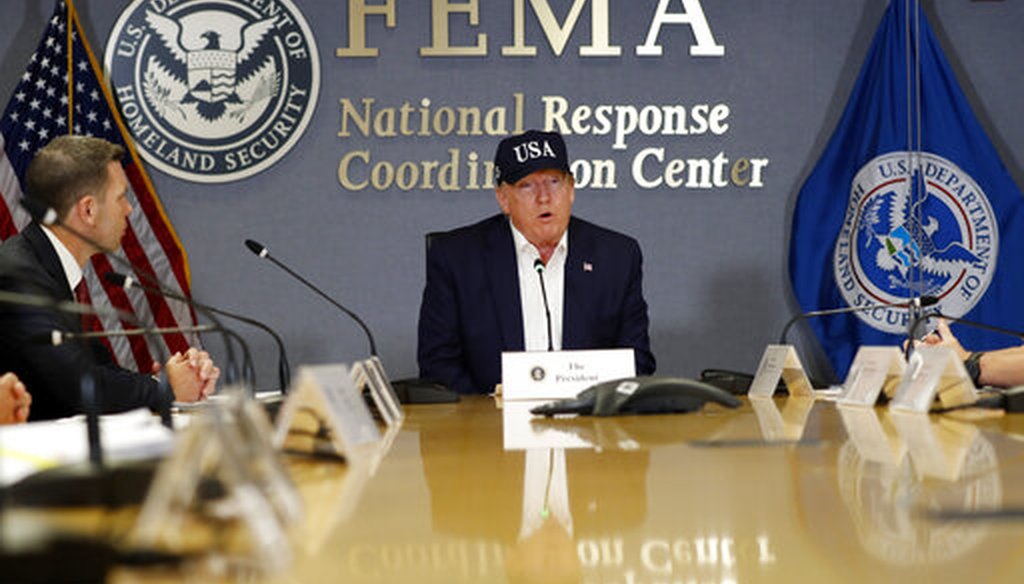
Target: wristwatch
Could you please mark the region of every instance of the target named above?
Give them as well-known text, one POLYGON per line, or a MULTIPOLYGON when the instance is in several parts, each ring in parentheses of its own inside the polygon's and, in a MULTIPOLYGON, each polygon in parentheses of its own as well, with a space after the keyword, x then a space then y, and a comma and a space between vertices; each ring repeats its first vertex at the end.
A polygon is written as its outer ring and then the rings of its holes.
POLYGON ((964 366, 974 385, 978 387, 981 372, 980 369, 980 359, 984 352, 972 352, 964 362, 964 366))

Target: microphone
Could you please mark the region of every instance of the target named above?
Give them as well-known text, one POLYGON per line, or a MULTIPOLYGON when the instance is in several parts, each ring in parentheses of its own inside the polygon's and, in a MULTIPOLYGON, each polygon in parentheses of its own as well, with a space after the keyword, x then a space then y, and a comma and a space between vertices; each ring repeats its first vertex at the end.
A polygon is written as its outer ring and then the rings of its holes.
POLYGON ((950 316, 937 311, 932 313, 923 314, 913 321, 910 331, 913 335, 919 325, 932 318, 941 318, 951 322, 962 324, 970 327, 1014 337, 1018 339, 1024 340, 1024 332, 986 324, 962 318, 950 316))
POLYGON ((146 292, 159 294, 189 304, 206 313, 211 313, 233 319, 258 328, 265 331, 272 337, 278 348, 278 378, 281 394, 287 393, 287 388, 290 378, 290 367, 283 341, 277 333, 267 325, 254 319, 207 305, 186 297, 162 286, 157 282, 155 286, 145 285, 130 276, 114 272, 107 272, 103 277, 109 282, 117 286, 127 289, 135 286, 146 292))
POLYGON ((312 283, 272 256, 266 247, 259 243, 248 238, 245 242, 246 247, 257 256, 268 260, 293 277, 331 304, 346 314, 360 326, 368 339, 371 356, 378 356, 375 341, 371 332, 363 320, 353 312, 336 301, 312 283))
POLYGON ((545 266, 541 259, 537 257, 533 266, 538 275, 544 306, 547 327, 548 351, 553 351, 552 325, 544 278, 545 266))
POLYGON ((93 339, 123 336, 136 336, 141 335, 154 336, 177 333, 197 333, 208 332, 218 330, 212 325, 197 325, 181 327, 154 327, 78 333, 58 330, 53 330, 48 333, 38 335, 30 340, 34 341, 59 346, 69 341, 83 339, 93 339))
POLYGON ((786 340, 788 332, 792 325, 801 320, 816 317, 869 311, 879 308, 921 308, 935 305, 939 300, 936 296, 924 295, 903 303, 885 303, 873 304, 862 306, 837 308, 805 312, 792 317, 785 325, 780 336, 779 344, 786 344, 786 340))
POLYGON ((58 312, 82 315, 92 315, 103 317, 120 319, 136 325, 141 324, 133 313, 114 308, 109 309, 68 301, 55 301, 51 297, 0 290, 0 304, 23 306, 53 310, 58 312))
POLYGON ((238 369, 232 340, 237 341, 243 350, 242 376, 244 380, 254 381, 255 376, 248 345, 239 335, 224 325, 208 307, 158 285, 156 288, 141 285, 133 278, 114 272, 108 272, 103 275, 105 280, 112 284, 128 290, 134 285, 145 291, 154 293, 183 302, 196 309, 214 323, 212 330, 220 332, 222 336, 226 354, 225 377, 228 384, 234 383, 238 376, 238 369))

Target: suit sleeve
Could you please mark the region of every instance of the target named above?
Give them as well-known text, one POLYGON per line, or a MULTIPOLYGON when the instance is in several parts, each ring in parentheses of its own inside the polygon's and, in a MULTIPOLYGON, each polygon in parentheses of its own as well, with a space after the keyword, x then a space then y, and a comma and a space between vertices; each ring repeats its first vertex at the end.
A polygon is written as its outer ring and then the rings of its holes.
POLYGON ((638 375, 648 375, 654 373, 656 366, 655 358, 650 348, 649 333, 649 321, 646 302, 643 295, 642 253, 638 244, 635 240, 630 240, 630 264, 622 306, 619 335, 619 346, 634 347, 635 353, 636 371, 638 375))
POLYGON ((471 375, 465 365, 465 357, 461 334, 458 290, 455 279, 452 261, 445 252, 443 242, 438 240, 428 249, 426 280, 419 317, 417 356, 421 378, 443 383, 453 390, 463 393, 473 392, 474 388, 471 375))
MULTIPOLYGON (((45 417, 58 417, 82 412, 81 387, 83 377, 90 375, 97 389, 98 403, 101 413, 113 413, 146 406, 156 411, 173 400, 173 394, 150 376, 126 370, 113 363, 103 347, 78 340, 68 341, 56 347, 44 341, 54 330, 78 332, 76 315, 63 315, 52 310, 9 306, 0 311, 0 327, 4 328, 0 349, 5 353, 3 363, 18 372, 33 397, 33 413, 38 412, 45 417)), ((17 286, 21 291, 43 296, 53 297, 42 290, 17 286)))

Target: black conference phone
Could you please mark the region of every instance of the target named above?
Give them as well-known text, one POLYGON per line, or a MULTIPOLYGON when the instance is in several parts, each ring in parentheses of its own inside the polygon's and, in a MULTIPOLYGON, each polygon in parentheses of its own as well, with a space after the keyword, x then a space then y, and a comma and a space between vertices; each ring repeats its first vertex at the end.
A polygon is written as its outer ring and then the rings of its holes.
POLYGON ((741 405, 740 400, 727 392, 706 383, 683 378, 660 376, 640 376, 602 382, 588 388, 573 398, 548 403, 532 409, 533 414, 549 416, 565 413, 600 416, 631 414, 680 413, 696 411, 709 401, 728 408, 735 408, 741 405))

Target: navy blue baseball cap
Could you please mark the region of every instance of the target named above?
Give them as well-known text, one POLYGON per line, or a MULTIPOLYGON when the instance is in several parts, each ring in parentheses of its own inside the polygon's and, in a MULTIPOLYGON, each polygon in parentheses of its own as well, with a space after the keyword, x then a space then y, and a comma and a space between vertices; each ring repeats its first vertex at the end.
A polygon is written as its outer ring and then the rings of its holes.
POLYGON ((553 169, 570 172, 565 142, 561 135, 555 132, 544 132, 536 130, 530 130, 521 134, 505 138, 499 143, 495 156, 494 162, 497 184, 505 183, 514 184, 527 175, 540 170, 553 169))

